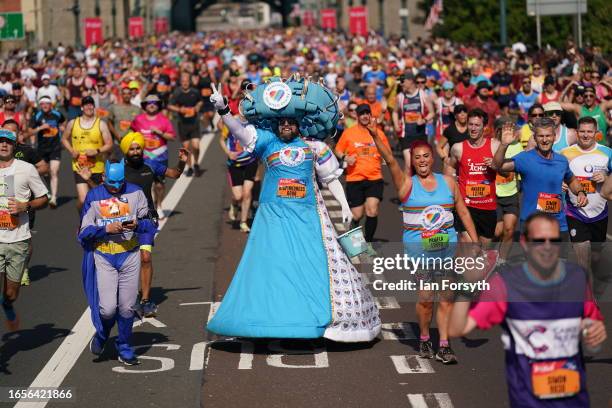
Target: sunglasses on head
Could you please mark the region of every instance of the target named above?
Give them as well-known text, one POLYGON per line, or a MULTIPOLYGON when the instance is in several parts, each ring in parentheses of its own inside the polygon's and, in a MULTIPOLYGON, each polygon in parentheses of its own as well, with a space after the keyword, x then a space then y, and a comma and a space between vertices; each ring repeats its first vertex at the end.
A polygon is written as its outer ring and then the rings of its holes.
POLYGON ((549 117, 556 116, 562 116, 562 112, 560 111, 550 111, 545 113, 545 115, 549 117))
POLYGON ((529 239, 529 242, 536 244, 544 244, 548 242, 549 243, 560 243, 562 242, 562 238, 560 237, 558 238, 548 238, 550 239, 544 238, 539 238, 529 239))

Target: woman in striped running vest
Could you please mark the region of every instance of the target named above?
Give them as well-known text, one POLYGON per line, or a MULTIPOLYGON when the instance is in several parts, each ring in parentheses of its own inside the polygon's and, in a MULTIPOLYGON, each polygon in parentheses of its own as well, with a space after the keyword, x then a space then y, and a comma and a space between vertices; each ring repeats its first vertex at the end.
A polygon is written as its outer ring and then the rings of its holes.
MULTIPOLYGON (((403 240, 405 253, 413 257, 434 257, 439 258, 452 257, 456 248, 457 234, 454 228, 454 219, 453 210, 460 217, 472 242, 479 242, 474 224, 462 198, 455 181, 451 177, 433 172, 434 154, 431 145, 424 141, 414 141, 410 148, 409 174, 404 173, 391 152, 376 135, 376 131, 370 131, 380 153, 388 165, 401 203, 400 209, 403 213, 404 227, 403 240)), ((416 271, 419 288, 419 300, 416 307, 420 332, 419 355, 424 358, 434 358, 433 346, 430 339, 429 330, 433 313, 435 290, 424 289, 439 278, 439 271, 426 269, 416 271)), ((440 343, 435 358, 445 364, 452 364, 458 362, 448 340, 448 324, 453 302, 453 294, 449 291, 440 291, 436 318, 439 331, 440 343)))

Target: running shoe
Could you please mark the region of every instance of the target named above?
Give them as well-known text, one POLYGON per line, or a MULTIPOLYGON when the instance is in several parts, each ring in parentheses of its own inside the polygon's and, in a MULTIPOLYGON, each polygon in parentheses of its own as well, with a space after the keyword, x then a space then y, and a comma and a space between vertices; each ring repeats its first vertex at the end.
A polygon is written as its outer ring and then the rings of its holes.
POLYGON ((132 354, 133 355, 127 356, 123 356, 119 353, 118 360, 125 365, 130 366, 140 365, 140 362, 136 356, 132 354))
POLYGON ((55 197, 51 197, 49 201, 49 207, 52 209, 56 209, 57 207, 57 201, 55 197))
POLYGON ((245 233, 249 233, 250 231, 250 229, 247 223, 245 222, 241 222, 240 225, 240 230, 245 233))
POLYGON ((105 345, 105 342, 101 341, 96 332, 92 338, 90 342, 89 346, 91 353, 97 356, 99 356, 103 353, 105 345))
POLYGON ((236 219, 237 211, 238 211, 236 206, 234 204, 230 204, 230 205, 228 213, 228 217, 230 221, 236 221, 237 217, 236 219))
POLYGON ((435 356, 436 360, 440 361, 444 364, 455 364, 457 363, 457 359, 455 354, 453 350, 452 350, 450 346, 446 347, 440 347, 438 351, 435 356))
POLYGON ((191 168, 189 168, 186 172, 186 174, 185 172, 186 177, 193 177, 194 173, 193 169, 191 168))
POLYGON ((25 268, 22 277, 21 282, 21 286, 28 286, 30 285, 29 270, 28 268, 25 268))
POLYGON ((144 309, 143 305, 145 305, 141 302, 137 302, 136 304, 132 306, 132 310, 137 316, 141 321, 144 316, 144 309))
POLYGON ((158 308, 156 304, 149 300, 143 303, 141 301, 141 306, 143 311, 144 317, 155 317, 157 313, 158 308))
POLYGON ((201 177, 203 173, 203 172, 198 164, 194 165, 194 173, 195 177, 201 177))
POLYGON ((19 330, 19 318, 13 306, 8 306, 3 303, 2 306, 6 319, 6 323, 7 331, 11 332, 19 330))
POLYGON ((428 341, 420 341, 419 346, 419 356, 423 358, 427 358, 430 359, 434 357, 433 346, 431 340, 426 340, 428 341))

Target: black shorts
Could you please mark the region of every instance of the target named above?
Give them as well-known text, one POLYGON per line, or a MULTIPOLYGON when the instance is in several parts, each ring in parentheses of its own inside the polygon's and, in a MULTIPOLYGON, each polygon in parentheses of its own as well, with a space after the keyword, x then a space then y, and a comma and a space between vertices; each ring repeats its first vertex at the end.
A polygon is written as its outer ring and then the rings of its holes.
POLYGON ((367 197, 374 197, 382 201, 383 197, 384 182, 381 178, 380 180, 366 180, 350 182, 346 182, 346 194, 349 207, 354 208, 363 205, 367 197))
POLYGON ((569 232, 571 242, 577 243, 590 241, 594 250, 596 248, 600 249, 602 245, 607 239, 608 218, 607 217, 601 220, 590 223, 583 222, 573 217, 566 216, 569 232))
POLYGON ((48 163, 53 160, 61 161, 61 156, 62 148, 59 143, 55 145, 39 147, 38 152, 41 157, 44 161, 48 163))
MULTIPOLYGON (((102 179, 102 173, 95 173, 91 175, 91 179, 94 183, 98 185, 102 184, 103 180, 102 179)), ((87 184, 87 183, 77 172, 73 172, 74 176, 75 184, 87 184)))
POLYGON ((426 133, 421 135, 415 135, 407 136, 400 138, 399 139, 399 143, 402 151, 405 150, 409 149, 411 144, 416 140, 427 141, 427 137, 426 133))
POLYGON ((194 123, 190 123, 186 124, 182 123, 179 119, 178 124, 178 131, 179 137, 181 141, 188 141, 192 139, 199 139, 201 136, 201 132, 200 125, 198 120, 194 123))
POLYGON ((518 193, 511 196, 503 197, 497 197, 497 210, 496 208, 497 216, 497 221, 501 221, 504 215, 508 214, 512 214, 518 217, 520 215, 519 202, 519 195, 518 193))
MULTIPOLYGON (((493 239, 495 235, 495 230, 497 222, 497 210, 482 210, 471 207, 467 207, 475 226, 478 235, 486 238, 493 239)), ((456 215, 455 222, 455 227, 458 232, 464 232, 466 230, 460 218, 456 215)))
POLYGON ((237 166, 228 166, 228 175, 231 187, 238 186, 242 186, 244 183, 244 181, 250 181, 254 182, 258 167, 258 163, 259 162, 255 161, 251 163, 243 166, 235 167, 237 166))

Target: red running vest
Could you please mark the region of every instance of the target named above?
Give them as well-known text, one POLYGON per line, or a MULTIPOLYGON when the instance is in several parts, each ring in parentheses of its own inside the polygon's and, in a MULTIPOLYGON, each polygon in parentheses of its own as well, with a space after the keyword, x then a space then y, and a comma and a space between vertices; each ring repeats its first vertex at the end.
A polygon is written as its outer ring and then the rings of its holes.
POLYGON ((461 160, 459 164, 458 183, 460 190, 466 204, 466 206, 482 210, 496 210, 496 188, 495 184, 496 172, 484 164, 484 159, 493 157, 491 146, 492 139, 485 137, 485 142, 481 147, 475 148, 471 146, 468 140, 462 141, 462 146, 463 150, 461 160))

